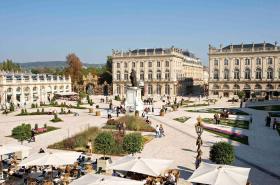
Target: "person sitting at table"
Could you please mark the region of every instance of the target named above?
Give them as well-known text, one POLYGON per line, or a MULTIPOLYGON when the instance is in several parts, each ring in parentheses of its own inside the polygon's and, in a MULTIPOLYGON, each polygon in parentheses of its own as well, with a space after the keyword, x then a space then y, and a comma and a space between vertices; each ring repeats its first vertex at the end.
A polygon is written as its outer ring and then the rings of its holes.
POLYGON ((173 173, 171 172, 169 172, 167 180, 165 184, 166 185, 175 185, 176 181, 176 179, 173 173))

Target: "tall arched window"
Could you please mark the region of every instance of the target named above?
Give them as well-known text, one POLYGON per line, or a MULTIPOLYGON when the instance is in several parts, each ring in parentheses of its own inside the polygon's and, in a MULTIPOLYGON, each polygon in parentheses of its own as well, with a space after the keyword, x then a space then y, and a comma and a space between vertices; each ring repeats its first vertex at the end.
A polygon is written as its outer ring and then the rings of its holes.
POLYGON ((256 79, 262 79, 262 72, 260 68, 257 68, 256 71, 256 79))
POLYGON ((234 72, 234 79, 240 79, 240 73, 239 69, 235 69, 234 72))
POLYGON ((245 61, 245 65, 250 65, 250 59, 246 58, 245 61))
POLYGON ((141 71, 140 74, 140 80, 144 81, 144 71, 141 71))
POLYGON ((148 75, 148 80, 152 80, 152 78, 153 74, 151 70, 149 70, 148 75))
POLYGON ((247 68, 245 70, 245 79, 250 79, 250 74, 251 76, 250 70, 251 69, 247 68))
POLYGON ((121 78, 121 76, 120 71, 117 71, 117 80, 120 80, 121 78))
POLYGON ((229 71, 230 70, 226 69, 224 71, 224 79, 229 79, 229 71))
POLYGON ((272 58, 268 58, 268 63, 270 66, 273 62, 273 59, 272 58))
POLYGON ((120 87, 121 86, 117 85, 116 92, 119 96, 120 93, 120 87))
POLYGON ((219 72, 216 68, 214 71, 214 79, 219 79, 219 72))
POLYGON ((267 71, 267 79, 273 79, 273 69, 272 68, 268 68, 267 71))
POLYGON ((256 64, 259 65, 261 65, 261 58, 257 58, 256 60, 256 64))
POLYGON ((165 79, 168 80, 169 80, 170 76, 169 70, 166 70, 165 73, 165 79))
POLYGON ((228 59, 225 59, 224 61, 224 65, 228 65, 228 59))
POLYGON ((128 80, 128 71, 125 71, 124 74, 124 80, 128 80))
POLYGON ((153 94, 153 88, 151 84, 149 84, 148 87, 148 94, 151 94, 149 95, 153 94))
POLYGON ((126 69, 128 65, 127 66, 127 62, 126 63, 125 61, 124 66, 126 69))
POLYGON ((161 86, 162 85, 158 84, 157 85, 156 93, 159 95, 161 95, 161 86))
POLYGON ((170 95, 170 86, 171 85, 167 84, 165 86, 165 93, 166 95, 170 95))
POLYGON ((157 70, 157 80, 160 80, 161 78, 161 71, 159 70, 157 70))
POLYGON ((235 65, 239 65, 239 59, 235 59, 235 65))

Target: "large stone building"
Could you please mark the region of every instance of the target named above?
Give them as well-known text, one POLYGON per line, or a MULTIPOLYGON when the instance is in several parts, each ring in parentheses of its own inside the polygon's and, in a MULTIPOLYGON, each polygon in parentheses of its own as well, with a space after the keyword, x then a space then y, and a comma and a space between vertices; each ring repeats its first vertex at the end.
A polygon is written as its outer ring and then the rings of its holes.
POLYGON ((192 93, 196 90, 195 87, 203 85, 203 67, 199 59, 195 57, 192 53, 176 48, 172 47, 170 48, 140 49, 130 50, 126 52, 113 50, 112 57, 113 81, 113 94, 124 97, 126 92, 126 88, 130 83, 130 73, 132 69, 135 69, 137 78, 139 85, 142 89, 142 96, 161 96, 165 95, 167 96, 184 95, 188 93, 192 93))
POLYGON ((4 105, 8 103, 21 104, 21 105, 33 103, 38 102, 36 103, 43 102, 48 102, 52 98, 55 93, 64 93, 71 92, 71 79, 67 77, 63 76, 57 76, 42 74, 24 74, 26 73, 18 74, 8 73, 4 72, 0 72, 0 105, 4 105))
POLYGON ((210 74, 209 81, 209 92, 210 96, 218 96, 231 97, 237 94, 238 91, 244 91, 247 98, 253 95, 260 96, 265 96, 268 98, 274 95, 276 91, 280 91, 280 47, 276 44, 264 43, 250 44, 229 45, 225 47, 215 48, 209 45, 209 70, 210 74))

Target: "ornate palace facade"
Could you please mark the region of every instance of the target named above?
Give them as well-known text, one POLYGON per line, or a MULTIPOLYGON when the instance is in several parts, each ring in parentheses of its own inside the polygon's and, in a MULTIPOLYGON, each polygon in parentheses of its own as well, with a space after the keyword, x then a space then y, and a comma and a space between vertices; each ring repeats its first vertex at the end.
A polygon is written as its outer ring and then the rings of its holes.
POLYGON ((215 48, 209 45, 209 71, 210 75, 209 80, 209 96, 219 96, 232 97, 239 91, 244 91, 247 98, 253 95, 270 97, 273 96, 275 91, 280 91, 280 47, 276 44, 265 43, 251 44, 229 45, 225 47, 215 48))
POLYGON ((52 98, 55 93, 66 93, 72 91, 71 86, 71 79, 67 77, 63 76, 57 76, 42 74, 24 74, 26 73, 18 74, 8 73, 4 72, 0 72, 0 104, 3 105, 6 103, 22 104, 20 105, 26 104, 44 102, 48 102, 52 98))
POLYGON ((147 96, 159 96, 168 95, 166 96, 185 95, 187 92, 192 93, 193 86, 200 86, 203 82, 203 67, 198 58, 196 58, 192 53, 176 48, 172 47, 164 49, 163 48, 147 49, 142 49, 130 50, 126 52, 113 50, 112 56, 113 80, 113 94, 124 97, 126 93, 126 88, 130 83, 130 73, 133 68, 136 72, 137 81, 142 89, 142 95, 147 96))

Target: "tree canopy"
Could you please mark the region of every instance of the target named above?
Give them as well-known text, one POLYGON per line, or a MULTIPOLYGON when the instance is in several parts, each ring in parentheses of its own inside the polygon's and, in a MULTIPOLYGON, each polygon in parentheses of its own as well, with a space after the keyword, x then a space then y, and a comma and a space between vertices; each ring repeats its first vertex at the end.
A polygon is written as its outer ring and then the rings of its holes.
POLYGON ((13 61, 9 59, 8 59, 4 61, 2 61, 4 62, 0 64, 0 70, 8 71, 12 72, 21 71, 21 68, 19 64, 13 63, 13 61))
POLYGON ((74 53, 71 53, 67 55, 66 59, 68 66, 66 69, 66 74, 70 75, 72 82, 74 85, 74 86, 78 84, 82 79, 82 64, 80 60, 74 53))

